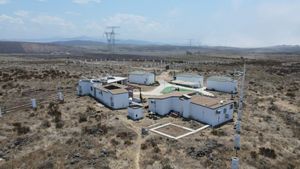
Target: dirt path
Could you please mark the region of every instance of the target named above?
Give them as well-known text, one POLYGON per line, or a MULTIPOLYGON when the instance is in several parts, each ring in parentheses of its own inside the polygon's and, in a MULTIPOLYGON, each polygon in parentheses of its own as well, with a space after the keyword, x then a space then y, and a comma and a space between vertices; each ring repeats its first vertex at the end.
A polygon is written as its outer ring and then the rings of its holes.
POLYGON ((135 143, 136 147, 135 152, 136 150, 134 162, 135 166, 135 169, 140 169, 139 160, 140 162, 140 152, 141 148, 142 140, 140 129, 139 127, 135 126, 129 122, 128 122, 126 118, 125 120, 123 116, 120 116, 119 119, 123 122, 130 128, 135 131, 137 135, 137 140, 136 138, 135 143))

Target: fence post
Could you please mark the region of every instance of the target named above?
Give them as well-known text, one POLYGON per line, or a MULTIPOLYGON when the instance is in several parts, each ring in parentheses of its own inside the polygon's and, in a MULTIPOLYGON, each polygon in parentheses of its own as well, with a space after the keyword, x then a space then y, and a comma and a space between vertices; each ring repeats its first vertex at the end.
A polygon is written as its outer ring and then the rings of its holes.
POLYGON ((58 93, 58 98, 59 102, 63 103, 64 101, 64 97, 62 92, 60 90, 58 93))
POLYGON ((37 104, 36 99, 31 99, 32 107, 35 111, 37 108, 37 104))
POLYGON ((239 158, 237 157, 232 157, 231 168, 232 169, 239 169, 239 158))

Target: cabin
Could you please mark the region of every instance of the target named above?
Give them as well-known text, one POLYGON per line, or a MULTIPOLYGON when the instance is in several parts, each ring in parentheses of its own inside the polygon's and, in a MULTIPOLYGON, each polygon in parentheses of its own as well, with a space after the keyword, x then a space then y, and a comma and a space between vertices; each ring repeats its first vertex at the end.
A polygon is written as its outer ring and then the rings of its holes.
POLYGON ((105 85, 97 84, 93 85, 93 92, 92 97, 93 97, 108 107, 109 107, 112 109, 120 109, 127 108, 129 105, 129 94, 127 89, 126 91, 126 86, 114 83, 109 84, 105 85))
POLYGON ((77 88, 77 95, 80 96, 84 96, 88 95, 92 96, 93 94, 93 85, 98 84, 104 85, 112 83, 114 83, 126 85, 127 83, 127 78, 123 77, 113 76, 109 76, 98 79, 85 79, 79 80, 77 88))
POLYGON ((234 111, 233 105, 234 107, 233 101, 229 100, 223 100, 206 96, 203 96, 198 93, 178 92, 174 92, 168 94, 152 97, 148 99, 149 111, 153 112, 159 115, 163 116, 167 115, 172 112, 176 112, 177 113, 184 118, 189 119, 195 120, 203 123, 211 125, 213 127, 218 126, 229 121, 232 121, 233 117, 233 109, 234 111))
POLYGON ((150 85, 155 83, 155 74, 153 73, 141 71, 134 71, 129 74, 128 81, 131 83, 146 85, 150 85))
POLYGON ((187 73, 183 73, 185 74, 178 74, 174 76, 174 80, 172 81, 171 82, 178 85, 194 88, 199 88, 203 87, 203 77, 197 74, 187 73))
POLYGON ((128 109, 128 117, 133 120, 139 120, 143 118, 144 117, 143 106, 138 104, 133 104, 129 106, 128 109))
POLYGON ((207 78, 207 89, 209 90, 222 92, 234 94, 237 93, 238 84, 237 80, 232 79, 231 77, 223 76, 212 76, 207 78))

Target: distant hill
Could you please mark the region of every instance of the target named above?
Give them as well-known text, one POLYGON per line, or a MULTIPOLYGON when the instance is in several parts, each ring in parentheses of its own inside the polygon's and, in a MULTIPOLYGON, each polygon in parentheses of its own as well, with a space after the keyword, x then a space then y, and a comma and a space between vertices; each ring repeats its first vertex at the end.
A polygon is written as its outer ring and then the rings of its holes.
POLYGON ((71 40, 69 41, 60 41, 50 42, 53 44, 63 45, 72 46, 97 46, 106 45, 106 43, 98 41, 81 40, 71 40))
MULTIPOLYGON (((129 40, 127 43, 121 44, 117 44, 115 52, 121 54, 151 55, 177 55, 184 54, 188 51, 195 54, 214 55, 223 56, 233 55, 240 56, 244 55, 269 54, 285 54, 300 55, 300 46, 297 45, 293 46, 285 45, 268 47, 256 48, 239 48, 235 47, 215 46, 199 46, 191 47, 187 46, 165 45, 149 44, 148 45, 146 41, 145 44, 141 45, 141 41, 134 41, 129 40), (139 45, 134 44, 139 42, 139 45)), ((52 54, 75 53, 75 54, 82 53, 91 53, 95 54, 100 53, 107 53, 107 44, 101 41, 83 40, 71 40, 67 41, 57 41, 49 43, 27 42, 0 41, 0 53, 48 53, 52 54)))
POLYGON ((0 41, 0 53, 49 53, 71 53, 75 52, 84 51, 84 49, 77 49, 77 48, 60 45, 48 43, 42 43, 22 42, 18 42, 4 41, 0 41))

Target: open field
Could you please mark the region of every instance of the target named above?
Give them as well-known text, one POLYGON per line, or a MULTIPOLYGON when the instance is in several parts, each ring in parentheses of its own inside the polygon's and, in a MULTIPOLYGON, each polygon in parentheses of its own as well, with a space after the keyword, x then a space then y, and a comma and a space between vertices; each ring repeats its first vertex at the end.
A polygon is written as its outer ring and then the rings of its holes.
MULTIPOLYGON (((123 76, 127 76, 130 71, 143 69, 156 72, 158 79, 171 79, 172 72, 196 72, 205 76, 210 75, 226 75, 241 69, 241 60, 236 58, 196 56, 182 57, 173 57, 169 60, 161 59, 143 61, 143 57, 138 60, 124 60, 120 58, 112 61, 97 57, 90 57, 93 61, 83 59, 78 56, 74 58, 61 56, 53 58, 29 55, 13 57, 14 56, 0 55, 0 107, 10 110, 0 118, 0 163, 0 168, 83 168, 128 169, 155 169, 230 168, 230 158, 236 154, 233 148, 234 123, 230 122, 216 129, 208 128, 204 130, 177 140, 171 139, 151 132, 146 136, 141 136, 141 128, 156 124, 172 123, 196 130, 204 125, 194 121, 187 121, 180 118, 166 117, 155 120, 148 118, 145 110, 146 117, 138 122, 127 119, 127 110, 111 110, 89 97, 76 97, 76 82, 82 77, 101 77, 109 74, 123 76), (38 110, 33 110, 27 107, 15 108, 30 103, 30 98, 36 98, 38 102, 38 110), (65 103, 59 103, 55 100, 58 88, 62 88, 65 98, 65 103), (164 70, 168 64, 169 70, 164 70)), ((294 57, 290 60, 283 55, 273 60, 268 60, 251 58, 247 60, 247 69, 244 114, 242 122, 241 147, 239 154, 241 168, 246 169, 259 168, 288 169, 299 168, 300 162, 300 57, 294 57)), ((174 133, 180 135, 186 132, 172 128, 160 128, 166 132, 174 133)), ((212 92, 220 97, 229 98, 228 94, 212 92)), ((156 87, 151 86, 142 88, 143 91, 150 91, 156 87)))

